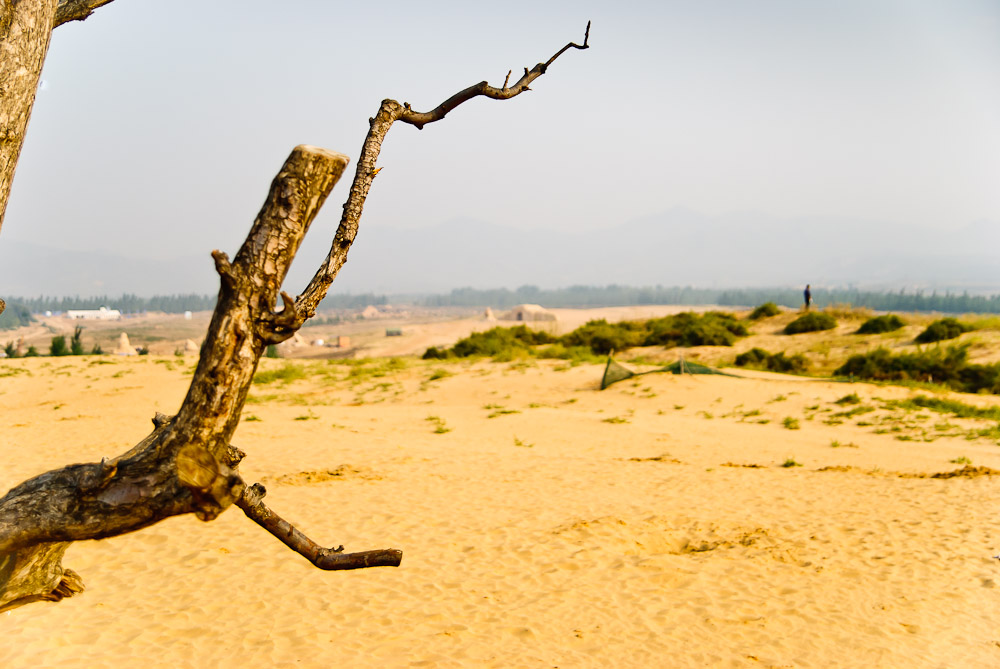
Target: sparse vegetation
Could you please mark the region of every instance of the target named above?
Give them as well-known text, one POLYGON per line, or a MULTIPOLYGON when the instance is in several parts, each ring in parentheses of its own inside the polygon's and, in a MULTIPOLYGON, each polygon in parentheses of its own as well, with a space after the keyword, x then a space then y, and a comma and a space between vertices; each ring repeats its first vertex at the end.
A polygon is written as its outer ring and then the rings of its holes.
POLYGON ((756 307, 748 317, 751 320, 759 320, 765 318, 771 317, 781 314, 781 309, 774 302, 768 301, 756 307))
POLYGON ((799 467, 803 466, 802 464, 797 462, 792 457, 788 457, 780 466, 784 468, 788 468, 799 467))
POLYGON ((799 419, 790 416, 784 418, 782 422, 783 427, 790 430, 796 430, 800 429, 799 419))
POLYGON ((880 334, 895 331, 905 326, 905 322, 899 317, 894 314, 887 314, 868 319, 859 328, 855 334, 880 334))
POLYGON ((434 434, 444 434, 450 432, 452 428, 448 428, 444 420, 438 416, 432 415, 425 418, 425 420, 435 425, 434 434))
POLYGON ((438 380, 452 376, 452 373, 444 369, 439 368, 434 371, 428 379, 428 381, 433 381, 438 380))
POLYGON ((1000 421, 1000 407, 993 406, 984 408, 974 406, 963 402, 924 395, 920 395, 906 400, 892 400, 884 403, 884 409, 918 409, 925 408, 938 413, 952 414, 960 418, 985 419, 1000 421))
POLYGON ((963 333, 971 331, 972 327, 958 321, 954 318, 944 318, 933 322, 922 332, 914 339, 918 343, 930 343, 957 338, 963 333))
POLYGON ((288 383, 295 380, 306 378, 306 372, 301 366, 288 363, 279 368, 270 370, 258 370, 254 376, 253 381, 254 384, 266 384, 280 381, 283 383, 288 383))
POLYGON ((821 312, 809 312, 799 317, 788 324, 784 329, 784 333, 788 335, 811 332, 829 330, 836 327, 837 321, 831 315, 821 312))

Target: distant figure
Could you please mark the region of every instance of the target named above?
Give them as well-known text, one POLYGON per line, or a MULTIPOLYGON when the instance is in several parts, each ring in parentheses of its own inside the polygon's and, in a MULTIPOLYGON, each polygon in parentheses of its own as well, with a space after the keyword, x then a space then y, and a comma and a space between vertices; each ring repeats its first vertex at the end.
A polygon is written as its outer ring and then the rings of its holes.
POLYGON ((804 296, 805 310, 808 311, 810 307, 811 303, 811 293, 810 286, 808 283, 803 294, 804 296))

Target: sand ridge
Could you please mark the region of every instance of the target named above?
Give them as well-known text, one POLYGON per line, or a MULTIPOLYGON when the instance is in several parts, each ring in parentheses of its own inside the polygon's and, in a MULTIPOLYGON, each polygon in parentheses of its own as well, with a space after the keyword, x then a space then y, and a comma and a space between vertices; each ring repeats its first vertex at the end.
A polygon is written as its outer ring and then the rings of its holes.
MULTIPOLYGON (((993 621, 1000 541, 993 527, 998 478, 990 475, 936 479, 931 475, 974 467, 1000 470, 1000 452, 986 422, 897 409, 891 402, 918 394, 909 388, 852 384, 740 371, 741 377, 648 375, 599 391, 600 365, 569 366, 559 361, 467 362, 264 361, 265 370, 300 365, 304 378, 254 385, 235 443, 249 453, 241 469, 249 480, 265 480, 270 506, 320 542, 356 550, 394 546, 405 550, 402 568, 340 573, 321 573, 232 509, 210 524, 178 517, 131 535, 71 546, 65 563, 82 574, 88 592, 59 604, 24 607, 4 616, 0 666, 131 666, 332 666, 799 667, 992 666, 1000 663, 1000 632, 993 621), (871 409, 844 416, 855 406, 836 403, 851 392, 871 409)), ((56 466, 118 454, 146 434, 154 411, 175 412, 188 385, 193 359, 111 358, 4 360, 0 388, 6 435, 0 443, 0 489, 56 466)), ((995 397, 961 398, 985 405, 1000 404, 995 397)))

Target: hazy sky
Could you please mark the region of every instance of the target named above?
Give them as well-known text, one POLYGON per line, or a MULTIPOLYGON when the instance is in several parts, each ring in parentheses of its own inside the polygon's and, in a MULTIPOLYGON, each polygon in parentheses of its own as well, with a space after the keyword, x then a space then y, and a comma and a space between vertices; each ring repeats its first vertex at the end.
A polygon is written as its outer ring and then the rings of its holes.
MULTIPOLYGON (((1000 225, 1000 4, 993 0, 723 1, 657 2, 421 2, 339 3, 316 0, 116 0, 88 20, 56 29, 0 239, 159 258, 237 249, 287 152, 298 143, 314 144, 357 157, 370 117, 387 96, 425 111, 464 86, 486 79, 498 86, 506 74, 545 59, 568 41, 581 41, 586 21, 592 19, 591 50, 566 52, 528 93, 508 102, 475 100, 421 131, 399 124, 388 135, 357 243, 364 244, 365 229, 429 227, 446 221, 477 220, 511 227, 511 235, 530 235, 532 230, 610 228, 680 206, 710 215, 750 211, 767 216, 859 219, 950 231, 977 221, 1000 225)), ((328 247, 349 181, 345 176, 310 233, 310 247, 328 247)))

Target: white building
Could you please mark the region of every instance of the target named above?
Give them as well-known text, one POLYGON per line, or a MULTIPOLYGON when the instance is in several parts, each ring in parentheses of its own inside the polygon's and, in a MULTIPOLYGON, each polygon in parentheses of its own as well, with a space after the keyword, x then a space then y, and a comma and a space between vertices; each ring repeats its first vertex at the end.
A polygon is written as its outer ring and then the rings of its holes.
POLYGON ((116 309, 109 309, 103 306, 98 310, 67 310, 66 314, 68 318, 72 319, 93 320, 120 320, 122 316, 120 311, 116 309))

